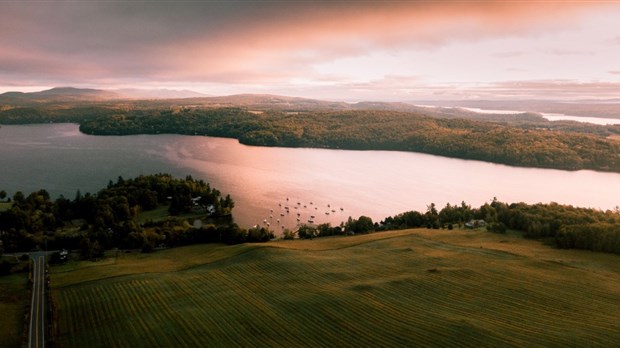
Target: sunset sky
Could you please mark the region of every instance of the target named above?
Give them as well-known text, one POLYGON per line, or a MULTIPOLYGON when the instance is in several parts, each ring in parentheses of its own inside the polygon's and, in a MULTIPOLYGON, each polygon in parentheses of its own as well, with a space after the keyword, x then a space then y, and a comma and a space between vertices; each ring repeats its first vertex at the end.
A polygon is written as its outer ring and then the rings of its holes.
POLYGON ((208 94, 265 93, 343 100, 515 99, 567 99, 620 97, 620 2, 608 1, 230 1, 0 1, 0 91, 33 91, 58 86, 101 88, 153 88, 188 89, 208 94))

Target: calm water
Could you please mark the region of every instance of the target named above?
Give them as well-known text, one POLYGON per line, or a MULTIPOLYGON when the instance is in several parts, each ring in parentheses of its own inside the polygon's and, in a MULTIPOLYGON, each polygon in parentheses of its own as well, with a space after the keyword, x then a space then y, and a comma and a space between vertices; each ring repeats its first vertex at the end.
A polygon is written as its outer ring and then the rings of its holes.
POLYGON ((542 113, 543 117, 550 121, 555 121, 564 120, 580 122, 585 123, 591 123, 601 125, 615 125, 620 124, 620 119, 606 118, 591 117, 575 116, 571 116, 562 114, 546 113, 542 113))
MULTIPOLYGON (((613 125, 620 124, 620 118, 609 118, 593 117, 577 116, 573 116, 557 113, 541 113, 542 117, 550 121, 559 121, 563 120, 580 122, 585 123, 590 123, 600 125, 613 125)), ((521 113, 524 111, 504 110, 494 110, 474 108, 461 108, 463 109, 475 112, 484 114, 488 113, 497 114, 516 114, 521 113)))
POLYGON ((316 223, 329 222, 336 224, 350 216, 368 215, 376 220, 412 209, 424 211, 431 201, 442 207, 448 202, 458 204, 463 200, 477 207, 495 197, 506 202, 556 202, 596 208, 611 209, 620 204, 620 174, 585 171, 572 172, 553 170, 510 167, 483 162, 452 159, 429 155, 403 152, 273 148, 243 146, 233 139, 171 135, 108 136, 104 137, 82 135, 75 124, 56 124, 52 125, 6 126, 0 127, 0 188, 12 194, 16 189, 28 193, 44 187, 55 197, 61 194, 73 199, 77 189, 86 192, 95 192, 120 176, 128 178, 143 174, 166 172, 182 177, 188 174, 207 181, 224 193, 230 193, 236 202, 234 217, 241 226, 248 227, 266 219, 274 225, 278 218, 288 227, 295 226, 297 212, 305 222, 314 214, 316 223), (291 213, 285 214, 279 204, 289 206, 291 213))
MULTIPOLYGON (((542 117, 550 121, 559 121, 563 120, 580 122, 585 123, 590 123, 600 125, 615 125, 620 124, 620 118, 584 117, 586 116, 572 116, 559 113, 540 113, 542 117)), ((508 115, 513 114, 519 114, 527 111, 505 110, 483 109, 479 108, 463 107, 459 107, 457 108, 482 114, 504 114, 508 115)), ((417 107, 437 108, 437 106, 416 104, 417 107)), ((443 107, 449 109, 454 107, 443 107)))

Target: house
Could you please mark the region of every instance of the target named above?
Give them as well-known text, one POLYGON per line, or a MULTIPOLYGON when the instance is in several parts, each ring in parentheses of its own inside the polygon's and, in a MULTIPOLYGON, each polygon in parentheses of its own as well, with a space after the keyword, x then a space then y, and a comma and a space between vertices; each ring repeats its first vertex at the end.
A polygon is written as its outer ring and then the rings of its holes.
POLYGON ((472 229, 486 226, 486 221, 481 219, 479 220, 478 220, 473 219, 466 223, 465 222, 465 227, 468 228, 472 229))
POLYGON ((59 253, 59 258, 60 262, 66 262, 68 258, 68 250, 64 249, 62 249, 59 253))
POLYGON ((197 196, 199 197, 191 198, 191 199, 194 206, 198 206, 199 205, 199 201, 200 201, 202 197, 201 196, 197 196))
POLYGON ((209 204, 206 208, 207 215, 211 215, 215 214, 216 210, 215 211, 215 207, 212 203, 210 206, 209 204))

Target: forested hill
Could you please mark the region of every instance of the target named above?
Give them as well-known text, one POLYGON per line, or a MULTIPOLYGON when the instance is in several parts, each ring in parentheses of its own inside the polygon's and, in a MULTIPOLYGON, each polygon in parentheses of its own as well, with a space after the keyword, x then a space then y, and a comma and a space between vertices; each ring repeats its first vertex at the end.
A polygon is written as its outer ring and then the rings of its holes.
MULTIPOLYGON (((404 112, 368 110, 346 111, 287 112, 270 111, 257 114, 238 108, 206 109, 194 109, 184 108, 175 112, 170 110, 119 113, 111 117, 102 117, 85 120, 80 127, 81 131, 88 134, 106 135, 153 134, 165 133, 218 136, 236 138, 243 144, 263 146, 308 147, 365 150, 395 150, 419 152, 458 158, 471 159, 518 166, 574 170, 587 169, 620 172, 620 142, 589 133, 553 130, 524 125, 519 127, 493 123, 459 119, 438 119, 404 112)), ((605 131, 620 133, 620 127, 608 126, 605 131)))
POLYGON ((370 109, 328 109, 339 105, 324 104, 321 108, 307 109, 309 101, 298 105, 289 100, 277 100, 272 103, 281 107, 270 109, 264 104, 241 107, 209 107, 184 104, 173 106, 172 101, 65 104, 22 107, 0 106, 0 123, 7 124, 66 122, 80 123, 81 132, 96 135, 160 134, 164 133, 217 136, 235 138, 244 144, 264 146, 309 147, 366 150, 394 150, 420 152, 458 158, 479 160, 517 166, 576 170, 585 169, 620 172, 620 141, 614 140, 620 133, 620 126, 602 126, 573 122, 550 122, 534 115, 525 114, 487 120, 458 118, 466 114, 440 114, 423 111, 403 111, 384 109, 381 103, 362 104, 370 109), (279 104, 289 105, 289 110, 279 104), (261 105, 265 108, 252 108, 261 105))

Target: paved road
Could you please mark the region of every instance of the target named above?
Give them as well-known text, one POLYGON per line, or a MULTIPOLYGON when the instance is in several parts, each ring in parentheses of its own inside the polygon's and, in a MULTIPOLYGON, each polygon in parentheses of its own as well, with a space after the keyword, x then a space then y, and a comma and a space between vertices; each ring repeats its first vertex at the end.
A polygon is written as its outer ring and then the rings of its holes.
POLYGON ((45 289, 45 253, 32 253, 31 255, 34 264, 33 271, 33 286, 29 333, 29 348, 43 348, 45 345, 45 289))

